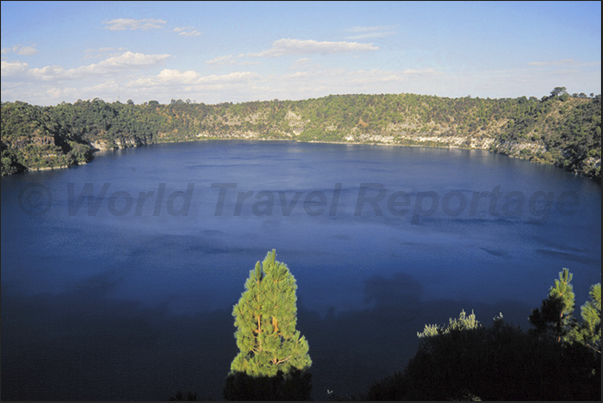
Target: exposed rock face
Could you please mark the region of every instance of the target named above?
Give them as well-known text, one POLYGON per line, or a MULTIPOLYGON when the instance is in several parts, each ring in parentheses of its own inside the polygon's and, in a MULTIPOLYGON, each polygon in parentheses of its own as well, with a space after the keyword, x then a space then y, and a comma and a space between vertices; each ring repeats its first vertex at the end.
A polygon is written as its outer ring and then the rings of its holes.
POLYGON ((112 149, 112 148, 108 141, 106 140, 100 140, 92 142, 91 141, 91 145, 94 150, 103 151, 109 150, 112 149))
POLYGON ((118 149, 130 148, 135 147, 139 145, 134 139, 119 139, 116 143, 118 149))
POLYGON ((117 139, 114 143, 108 140, 103 139, 99 140, 93 141, 89 144, 94 150, 99 151, 103 151, 121 149, 136 147, 139 145, 146 144, 143 142, 138 142, 134 139, 117 139))
POLYGON ((545 152, 546 148, 544 145, 531 142, 523 142, 523 143, 511 141, 499 141, 495 142, 492 142, 490 149, 493 151, 511 156, 515 156, 520 154, 523 150, 527 150, 531 153, 541 152, 545 152))

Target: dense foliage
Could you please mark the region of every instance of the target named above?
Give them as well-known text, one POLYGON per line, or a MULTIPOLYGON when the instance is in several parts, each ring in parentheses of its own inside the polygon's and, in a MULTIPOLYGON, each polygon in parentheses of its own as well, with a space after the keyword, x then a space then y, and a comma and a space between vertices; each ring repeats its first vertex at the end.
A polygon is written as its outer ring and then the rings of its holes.
POLYGON ((563 269, 540 309, 534 309, 529 321, 536 327, 528 332, 504 322, 502 316, 495 318, 492 327, 481 326, 473 313, 467 317, 463 311, 458 319, 450 319, 448 326, 426 325, 424 331, 418 334, 420 342, 416 355, 410 360, 405 369, 373 384, 365 398, 373 400, 601 400, 601 303, 600 284, 591 286, 590 299, 582 307, 582 322, 578 323, 572 316, 574 308, 574 296, 570 282, 572 277, 567 269, 563 269))
POLYGON ((601 351, 601 283, 591 286, 589 293, 589 299, 581 308, 582 322, 578 322, 573 316, 574 308, 574 298, 573 287, 570 283, 573 276, 566 267, 559 274, 559 279, 555 280, 555 285, 550 288, 548 298, 542 301, 541 308, 533 310, 528 319, 538 333, 551 336, 559 342, 570 343, 579 343, 591 349, 600 355, 601 351))
POLYGON ((258 139, 412 145, 485 149, 536 162, 552 164, 600 180, 601 128, 601 108, 600 95, 588 97, 584 94, 569 96, 562 86, 541 99, 523 97, 514 99, 449 98, 411 94, 351 95, 333 95, 321 98, 296 101, 257 101, 237 104, 225 103, 214 105, 199 104, 176 100, 165 106, 153 100, 137 106, 133 103, 107 103, 99 99, 41 107, 19 102, 2 102, 2 175, 24 170, 80 164, 90 160, 92 149, 114 149, 152 143, 209 139, 258 139))
POLYGON ((305 400, 310 397, 311 379, 308 370, 312 364, 309 354, 308 342, 297 329, 296 282, 285 263, 276 261, 276 251, 269 252, 262 264, 258 261, 245 284, 245 291, 233 309, 237 329, 235 336, 239 352, 232 362, 224 391, 224 397, 229 400, 290 400, 294 395, 297 400, 305 400))

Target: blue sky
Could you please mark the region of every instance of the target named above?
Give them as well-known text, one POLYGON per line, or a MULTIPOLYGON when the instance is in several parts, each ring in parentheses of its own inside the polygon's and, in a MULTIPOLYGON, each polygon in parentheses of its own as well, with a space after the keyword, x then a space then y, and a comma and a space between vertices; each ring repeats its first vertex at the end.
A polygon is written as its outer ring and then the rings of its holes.
POLYGON ((298 100, 336 94, 365 93, 411 93, 451 97, 474 96, 493 98, 548 95, 554 87, 563 86, 571 93, 599 94, 601 90, 601 2, 209 2, 19 2, 1 1, 2 101, 20 100, 38 105, 51 105, 98 97, 109 102, 133 100, 136 104, 155 99, 163 104, 178 99, 209 103, 280 99, 298 100))

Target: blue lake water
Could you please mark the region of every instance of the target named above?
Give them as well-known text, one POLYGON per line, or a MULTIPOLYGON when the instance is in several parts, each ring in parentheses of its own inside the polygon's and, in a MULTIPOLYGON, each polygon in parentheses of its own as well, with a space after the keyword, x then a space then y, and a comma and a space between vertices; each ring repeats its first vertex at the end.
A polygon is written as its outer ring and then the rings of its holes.
POLYGON ((298 281, 299 329, 309 340, 315 399, 326 399, 326 388, 340 394, 364 392, 373 381, 404 367, 417 345, 416 333, 427 323, 443 323, 463 310, 475 310, 478 319, 487 324, 500 311, 508 321, 525 326, 531 309, 537 307, 563 266, 571 270, 578 307, 586 300, 589 286, 601 281, 601 188, 596 183, 550 166, 537 165, 482 151, 282 142, 212 141, 195 143, 157 145, 100 154, 87 166, 2 177, 2 392, 5 400, 34 399, 161 400, 181 390, 219 399, 225 376, 237 351, 231 311, 254 264, 274 248, 298 281))

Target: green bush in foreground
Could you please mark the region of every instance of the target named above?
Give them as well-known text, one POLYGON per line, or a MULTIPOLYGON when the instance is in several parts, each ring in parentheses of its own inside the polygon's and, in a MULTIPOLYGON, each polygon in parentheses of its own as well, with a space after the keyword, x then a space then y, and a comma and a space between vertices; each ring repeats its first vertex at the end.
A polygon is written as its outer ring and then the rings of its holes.
POLYGON ((495 318, 492 327, 481 326, 473 314, 468 316, 463 311, 458 319, 451 319, 447 326, 427 325, 422 333, 418 334, 420 341, 417 353, 409 362, 404 372, 398 372, 372 385, 366 398, 372 400, 601 400, 600 307, 600 284, 592 285, 590 293, 590 300, 582 306, 582 322, 578 323, 572 316, 574 300, 569 270, 564 269, 540 309, 535 309, 529 319, 536 329, 527 331, 504 322, 502 316, 495 318))

